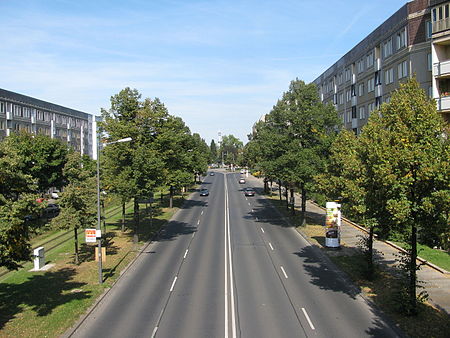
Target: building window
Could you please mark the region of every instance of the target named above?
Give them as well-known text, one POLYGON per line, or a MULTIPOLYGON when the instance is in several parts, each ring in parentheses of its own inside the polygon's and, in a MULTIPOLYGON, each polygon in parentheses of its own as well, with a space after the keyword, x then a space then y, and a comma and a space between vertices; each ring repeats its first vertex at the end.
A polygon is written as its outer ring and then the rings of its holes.
POLYGON ((437 11, 435 7, 432 12, 432 18, 433 22, 436 22, 437 20, 437 11))
POLYGON ((406 45, 406 29, 404 29, 398 33, 397 36, 397 48, 398 50, 404 48, 406 45))
POLYGON ((404 78, 404 77, 408 76, 408 72, 407 61, 404 61, 398 64, 398 79, 404 78))
POLYGON ((356 119, 357 117, 357 115, 356 106, 352 106, 351 113, 352 111, 352 119, 356 119))
POLYGON ((358 73, 360 73, 364 72, 364 60, 362 59, 358 61, 357 65, 358 69, 358 73))
POLYGON ((378 71, 376 71, 375 74, 375 85, 378 86, 376 85, 380 85, 382 84, 381 77, 381 73, 378 71))
POLYGON ((359 83, 358 90, 358 94, 359 96, 363 96, 364 94, 364 85, 362 82, 360 85, 359 83))
POLYGON ((385 82, 386 84, 390 84, 394 82, 394 79, 393 68, 391 68, 385 71, 385 82))
POLYGON ((384 58, 386 58, 392 55, 392 38, 389 38, 383 45, 383 54, 384 58))
POLYGON ((431 99, 433 96, 433 90, 432 86, 429 86, 428 89, 428 95, 431 99))
POLYGON ((365 111, 365 107, 363 106, 359 108, 359 119, 365 119, 366 117, 365 111))
POLYGON ((351 100, 351 91, 349 90, 346 91, 346 96, 347 102, 351 100))
POLYGON ((6 111, 6 103, 2 101, 0 101, 0 113, 5 113, 6 111))
POLYGON ((427 62, 428 70, 431 71, 432 69, 432 58, 431 53, 428 53, 427 56, 427 62))
POLYGON ((426 37, 427 39, 431 39, 432 35, 432 24, 430 20, 427 20, 425 23, 426 33, 426 37))
POLYGON ((349 68, 348 68, 346 69, 345 70, 345 81, 349 81, 351 78, 351 73, 349 68))
POLYGON ((369 104, 368 105, 368 113, 370 117, 370 113, 374 111, 375 109, 375 103, 373 102, 369 104))
POLYGON ((382 100, 381 102, 382 98, 380 95, 380 97, 376 97, 375 102, 375 108, 377 109, 381 106, 382 100))
POLYGON ((371 67, 373 67, 374 63, 374 56, 372 51, 371 53, 369 53, 366 57, 366 65, 368 69, 371 67))
POLYGON ((370 78, 372 79, 369 79, 367 83, 367 87, 368 93, 374 91, 374 78, 370 78))
POLYGON ((390 103, 391 99, 390 97, 386 97, 384 101, 386 102, 384 103, 390 103))
POLYGON ((338 99, 339 104, 344 104, 344 95, 345 94, 341 93, 339 95, 339 101, 338 99))

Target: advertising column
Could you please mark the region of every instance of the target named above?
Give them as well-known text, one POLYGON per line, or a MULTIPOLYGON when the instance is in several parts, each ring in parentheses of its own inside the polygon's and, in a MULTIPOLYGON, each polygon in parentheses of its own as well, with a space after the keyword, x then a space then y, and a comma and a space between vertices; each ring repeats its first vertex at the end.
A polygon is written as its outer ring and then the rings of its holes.
POLYGON ((340 212, 341 205, 335 202, 326 202, 326 212, 325 235, 325 246, 331 248, 340 248, 340 237, 341 215, 341 210, 340 212))

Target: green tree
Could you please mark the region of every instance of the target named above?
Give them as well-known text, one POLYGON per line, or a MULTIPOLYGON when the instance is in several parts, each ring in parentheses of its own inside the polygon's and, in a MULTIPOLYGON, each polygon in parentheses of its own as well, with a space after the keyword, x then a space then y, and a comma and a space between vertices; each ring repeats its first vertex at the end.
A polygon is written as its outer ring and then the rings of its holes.
POLYGON ((243 148, 243 142, 241 141, 233 135, 224 135, 220 144, 219 153, 224 163, 228 165, 237 163, 238 157, 243 148))
POLYGON ((82 156, 77 152, 72 151, 68 156, 68 160, 64 168, 64 175, 68 183, 65 187, 64 193, 59 201, 61 208, 59 215, 52 220, 52 224, 57 227, 65 229, 72 228, 74 232, 74 244, 75 264, 79 264, 78 229, 83 228, 94 227, 96 223, 97 211, 96 166, 95 168, 95 162, 86 156, 82 156))
POLYGON ((217 163, 218 161, 218 155, 217 157, 218 152, 216 144, 214 140, 215 139, 212 139, 210 145, 209 150, 210 154, 209 163, 217 163))

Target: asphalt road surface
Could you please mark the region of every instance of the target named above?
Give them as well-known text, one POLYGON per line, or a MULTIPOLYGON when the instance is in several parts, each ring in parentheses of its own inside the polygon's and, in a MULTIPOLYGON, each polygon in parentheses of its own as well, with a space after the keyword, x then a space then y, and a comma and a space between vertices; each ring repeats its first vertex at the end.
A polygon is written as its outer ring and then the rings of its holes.
POLYGON ((297 232, 282 221, 278 214, 260 194, 245 198, 243 188, 252 184, 238 184, 240 174, 216 172, 215 176, 207 176, 202 185, 210 191, 209 197, 200 197, 197 192, 175 216, 155 242, 151 243, 111 290, 74 331, 67 333, 72 337, 304 337, 395 337, 399 334, 385 321, 377 309, 363 299, 354 288, 346 282, 319 252, 308 244, 297 232))

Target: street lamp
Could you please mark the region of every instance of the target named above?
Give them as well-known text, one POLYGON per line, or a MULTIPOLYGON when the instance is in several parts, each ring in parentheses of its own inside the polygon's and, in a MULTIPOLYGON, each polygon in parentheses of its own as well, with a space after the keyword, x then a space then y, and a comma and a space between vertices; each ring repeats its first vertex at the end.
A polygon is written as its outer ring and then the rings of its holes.
MULTIPOLYGON (((101 232, 101 218, 100 195, 100 142, 98 142, 97 147, 97 229, 96 227, 97 232, 96 236, 98 240, 98 264, 99 284, 103 284, 102 271, 102 266, 101 237, 102 239, 101 232)), ((128 142, 133 139, 130 137, 119 139, 119 140, 106 143, 103 144, 103 146, 119 143, 128 142)))

